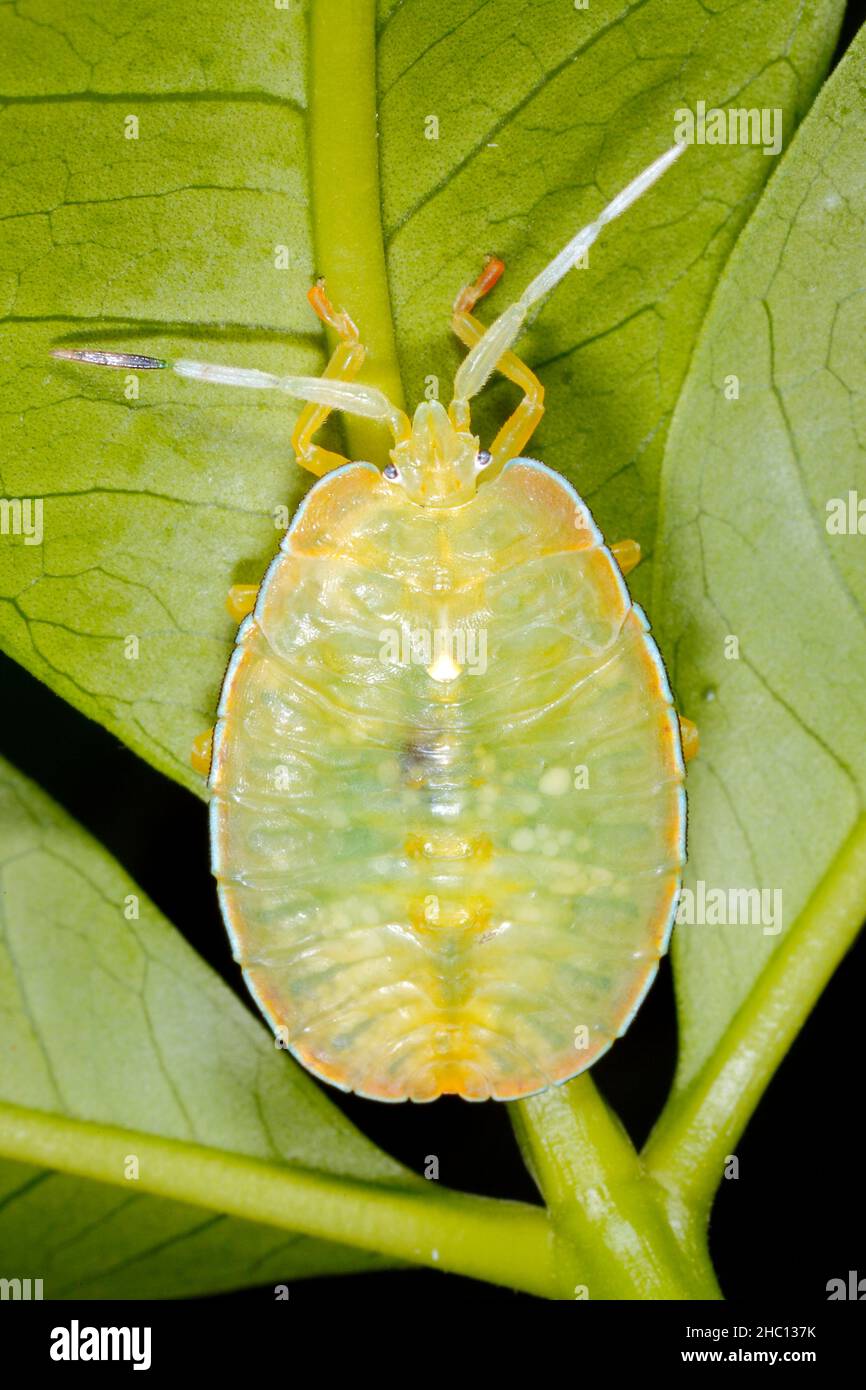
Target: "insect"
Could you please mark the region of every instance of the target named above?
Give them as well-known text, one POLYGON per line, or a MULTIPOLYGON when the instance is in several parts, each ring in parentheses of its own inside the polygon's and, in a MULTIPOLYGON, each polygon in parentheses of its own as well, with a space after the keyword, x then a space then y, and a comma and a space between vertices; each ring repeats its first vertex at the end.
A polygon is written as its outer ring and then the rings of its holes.
POLYGON ((272 376, 258 371, 119 353, 58 349, 56 357, 127 369, 169 367, 185 378, 282 391, 306 403, 292 435, 297 461, 322 479, 306 494, 261 585, 232 589, 229 604, 241 623, 223 684, 212 748, 201 742, 194 757, 209 777, 212 859, 224 919, 247 984, 278 1037, 317 1077, 375 1099, 428 1101, 449 1092, 471 1099, 514 1099, 565 1081, 591 1065, 629 1025, 667 947, 685 856, 684 757, 696 748, 695 726, 677 717, 659 653, 623 579, 641 553, 633 540, 607 547, 585 504, 562 476, 521 454, 543 411, 543 385, 511 349, 529 312, 585 253, 601 229, 651 186, 682 150, 678 145, 650 165, 552 260, 519 298, 486 329, 471 312, 505 267, 494 257, 456 299, 451 325, 469 350, 456 374, 451 404, 425 400, 410 419, 378 390, 355 380, 366 354, 353 319, 332 305, 321 282, 310 291, 311 305, 339 340, 324 377, 272 376), (394 435, 385 470, 326 451, 313 439, 332 409, 382 421, 394 435), (486 450, 470 429, 470 403, 496 369, 523 390, 522 400, 486 450))

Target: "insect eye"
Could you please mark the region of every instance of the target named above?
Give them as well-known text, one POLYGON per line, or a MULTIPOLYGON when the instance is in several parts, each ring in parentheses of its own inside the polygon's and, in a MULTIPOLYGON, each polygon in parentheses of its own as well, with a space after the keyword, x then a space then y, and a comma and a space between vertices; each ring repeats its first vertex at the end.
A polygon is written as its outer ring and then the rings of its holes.
POLYGON ((478 452, 476 460, 476 467, 479 471, 485 468, 490 464, 492 457, 490 451, 482 450, 478 452))
POLYGON ((383 470, 383 476, 389 481, 395 481, 399 479, 399 471, 393 463, 388 463, 383 470))

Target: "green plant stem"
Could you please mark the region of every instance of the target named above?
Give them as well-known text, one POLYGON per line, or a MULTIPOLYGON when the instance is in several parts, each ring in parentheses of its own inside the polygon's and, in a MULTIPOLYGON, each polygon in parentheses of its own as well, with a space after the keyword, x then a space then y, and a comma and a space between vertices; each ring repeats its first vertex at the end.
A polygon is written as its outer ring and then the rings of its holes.
POLYGON ((590 1299, 657 1300, 715 1299, 720 1296, 704 1244, 690 1224, 684 1241, 670 1223, 664 1193, 654 1185, 618 1119, 610 1111, 587 1074, 563 1087, 554 1087, 510 1107, 516 1132, 528 1165, 545 1197, 556 1237, 556 1255, 560 1297, 575 1297, 575 1289, 585 1288, 590 1299))
MULTIPOLYGON (((379 386, 396 405, 403 407, 404 397, 397 356, 383 241, 379 177, 375 22, 376 0, 318 0, 311 6, 309 108, 310 177, 314 245, 317 265, 336 304, 356 318, 369 354, 362 376, 379 386)), ((383 430, 369 422, 346 416, 344 427, 352 457, 377 461, 385 456, 390 440, 383 430)))
POLYGON ((544 1211, 527 1204, 485 1198, 444 1189, 431 1181, 402 1186, 380 1185, 264 1161, 187 1142, 75 1120, 54 1114, 0 1103, 0 1153, 10 1159, 232 1215, 236 1217, 496 1283, 541 1296, 554 1297, 556 1290, 552 1236, 544 1211), (126 1176, 130 1154, 138 1159, 139 1178, 132 1180, 126 1176))
POLYGON ((671 1097, 644 1151, 644 1163, 657 1181, 683 1201, 699 1222, 706 1220, 724 1165, 766 1087, 806 1017, 854 939, 866 914, 866 818, 862 818, 766 967, 720 1043, 692 1085, 671 1097))

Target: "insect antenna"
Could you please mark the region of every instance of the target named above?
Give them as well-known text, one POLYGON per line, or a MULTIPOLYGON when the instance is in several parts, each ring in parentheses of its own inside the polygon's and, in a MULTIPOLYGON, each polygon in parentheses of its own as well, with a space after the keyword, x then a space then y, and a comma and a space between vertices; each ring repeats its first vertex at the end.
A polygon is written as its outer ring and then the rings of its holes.
POLYGON ((51 351, 52 358, 120 369, 149 370, 166 368, 169 364, 166 360, 143 355, 86 349, 80 350, 58 348, 51 351))
POLYGON ((169 369, 181 377, 223 385, 253 389, 278 390, 304 402, 314 402, 332 409, 374 420, 387 425, 398 442, 411 434, 411 424, 404 412, 392 404, 378 388, 349 381, 307 376, 279 376, 261 371, 181 359, 170 361, 138 354, 82 349, 56 348, 50 354, 56 359, 118 369, 137 370, 169 369))
POLYGON ((683 152, 685 144, 676 144, 646 168, 601 211, 596 218, 580 230, 532 281, 520 297, 494 321, 464 359, 455 377, 452 410, 466 403, 482 389, 503 355, 515 342, 532 307, 551 291, 580 260, 605 226, 619 216, 658 180, 683 152))

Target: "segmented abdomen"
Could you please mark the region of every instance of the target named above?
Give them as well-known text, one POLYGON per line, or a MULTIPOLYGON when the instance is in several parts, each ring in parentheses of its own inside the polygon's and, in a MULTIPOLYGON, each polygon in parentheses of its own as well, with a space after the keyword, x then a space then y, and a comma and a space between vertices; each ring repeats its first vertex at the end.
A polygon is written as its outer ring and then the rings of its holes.
POLYGON ((517 460, 466 506, 446 512, 417 508, 368 466, 354 465, 315 487, 266 578, 254 616, 243 626, 223 691, 212 775, 214 867, 237 958, 264 1013, 304 1064, 334 1083, 377 1098, 427 1100, 449 1091, 473 1098, 521 1096, 582 1071, 627 1026, 665 947, 684 855, 684 811, 679 733, 658 654, 583 506, 563 481, 538 465, 517 460))

